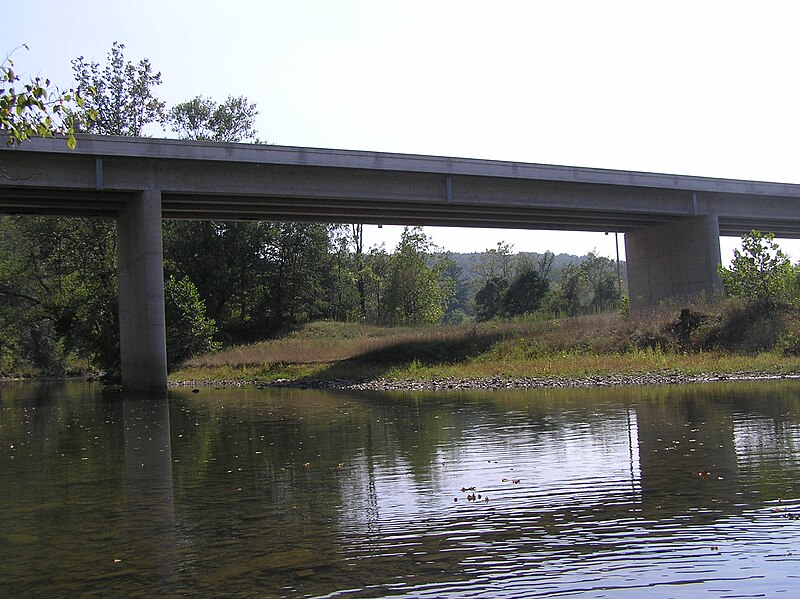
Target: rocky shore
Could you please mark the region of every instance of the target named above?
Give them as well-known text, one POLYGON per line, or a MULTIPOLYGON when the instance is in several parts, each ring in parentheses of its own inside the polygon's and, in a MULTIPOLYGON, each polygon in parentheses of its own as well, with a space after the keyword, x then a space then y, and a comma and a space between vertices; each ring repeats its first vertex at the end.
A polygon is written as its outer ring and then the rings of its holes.
POLYGON ((652 373, 607 375, 578 378, 547 377, 541 378, 516 377, 512 378, 500 377, 469 379, 397 380, 380 378, 362 381, 340 379, 328 380, 295 380, 281 379, 273 381, 217 380, 192 380, 169 383, 177 387, 234 387, 253 386, 259 388, 338 389, 345 390, 394 391, 496 390, 511 389, 560 388, 577 388, 684 384, 725 381, 800 379, 800 374, 774 374, 762 372, 706 373, 691 375, 679 373, 652 373))

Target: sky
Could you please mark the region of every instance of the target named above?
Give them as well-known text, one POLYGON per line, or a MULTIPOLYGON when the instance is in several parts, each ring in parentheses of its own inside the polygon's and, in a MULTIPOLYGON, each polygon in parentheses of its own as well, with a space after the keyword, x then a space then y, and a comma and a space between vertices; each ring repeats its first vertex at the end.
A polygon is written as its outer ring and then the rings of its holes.
MULTIPOLYGON (((113 41, 124 43, 126 60, 148 59, 163 78, 156 95, 170 106, 199 95, 219 101, 242 94, 258 105, 257 127, 261 141, 283 145, 422 154, 794 183, 800 183, 796 148, 800 133, 800 79, 797 75, 799 6, 794 2, 681 1, 659 2, 628 1, 312 0, 136 0, 37 0, 4 5, 3 52, 12 54, 18 74, 47 77, 62 89, 73 85, 71 61, 79 56, 104 65, 113 41)), ((584 254, 592 250, 615 259, 615 236, 600 233, 470 230, 426 227, 434 242, 449 251, 482 251, 504 241, 520 251, 584 254)), ((402 227, 364 227, 367 246, 382 243, 393 250, 402 227)), ((800 260, 800 241, 779 240, 794 261, 800 260)), ((725 264, 740 240, 723 237, 721 244, 725 264)))

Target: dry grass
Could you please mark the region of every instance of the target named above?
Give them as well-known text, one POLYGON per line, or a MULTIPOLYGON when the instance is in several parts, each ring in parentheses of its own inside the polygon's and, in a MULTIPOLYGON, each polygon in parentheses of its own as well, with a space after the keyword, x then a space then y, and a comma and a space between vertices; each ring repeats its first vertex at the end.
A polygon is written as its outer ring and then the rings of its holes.
POLYGON ((750 372, 792 373, 800 370, 800 358, 782 354, 779 340, 792 338, 800 345, 800 333, 788 336, 785 324, 799 320, 791 316, 762 317, 742 329, 747 314, 738 305, 724 305, 687 339, 676 334, 674 325, 681 310, 673 307, 625 318, 615 313, 552 320, 524 319, 509 322, 404 328, 386 328, 348 323, 316 322, 282 339, 241 346, 191 359, 173 379, 320 379, 389 377, 421 380, 439 377, 459 378, 508 377, 575 377, 598 375, 676 372, 684 374, 750 372), (739 333, 731 335, 725 327, 750 331, 752 343, 743 343, 739 333), (729 347, 718 340, 735 339, 737 345, 729 347))
POLYGON ((446 326, 403 328, 389 328, 349 323, 315 322, 284 338, 233 347, 223 351, 194 357, 184 364, 183 368, 205 368, 247 366, 263 366, 279 364, 308 364, 331 363, 370 355, 374 356, 386 350, 406 346, 430 344, 440 345, 465 343, 474 332, 474 327, 462 326, 446 326))

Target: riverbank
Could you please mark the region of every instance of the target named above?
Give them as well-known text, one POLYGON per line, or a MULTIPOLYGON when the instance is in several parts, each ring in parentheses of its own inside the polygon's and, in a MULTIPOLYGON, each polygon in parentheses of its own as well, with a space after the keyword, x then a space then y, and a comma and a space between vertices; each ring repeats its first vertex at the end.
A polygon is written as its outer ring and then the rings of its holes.
POLYGON ((171 375, 172 385, 200 386, 240 386, 395 390, 546 388, 636 385, 660 385, 713 381, 797 377, 800 373, 800 357, 793 353, 774 349, 760 352, 690 349, 680 345, 680 332, 668 319, 643 321, 610 314, 557 321, 498 323, 476 327, 434 327, 410 329, 385 329, 335 323, 316 323, 284 338, 201 357, 171 375))
POLYGON ((342 379, 326 380, 305 379, 301 380, 280 379, 268 381, 237 379, 214 379, 170 381, 171 386, 198 389, 210 387, 235 387, 323 389, 378 391, 430 391, 574 388, 687 384, 727 381, 742 381, 800 379, 800 373, 735 372, 731 373, 702 373, 693 375, 682 373, 641 373, 637 375, 620 374, 574 378, 552 377, 547 378, 525 377, 507 378, 501 377, 470 379, 439 379, 421 380, 381 378, 363 381, 342 379))

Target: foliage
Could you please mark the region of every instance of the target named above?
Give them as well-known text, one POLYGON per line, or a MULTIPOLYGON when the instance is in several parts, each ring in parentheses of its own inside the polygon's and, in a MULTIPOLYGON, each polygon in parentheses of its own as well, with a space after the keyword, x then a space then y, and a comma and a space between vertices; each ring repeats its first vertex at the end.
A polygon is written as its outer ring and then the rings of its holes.
POLYGON ((114 41, 107 57, 107 63, 103 68, 96 62, 86 62, 82 56, 72 61, 78 95, 86 99, 77 112, 78 116, 92 115, 96 118, 83 118, 79 124, 86 133, 141 137, 147 124, 164 122, 164 103, 154 96, 154 87, 161 84, 161 73, 154 73, 148 59, 142 59, 136 64, 125 60, 124 53, 125 45, 114 41))
POLYGON ((631 313, 629 297, 624 295, 620 300, 618 312, 621 317, 626 319, 630 317, 631 313))
POLYGON ((387 290, 390 265, 390 256, 381 245, 380 247, 371 247, 369 251, 363 258, 364 262, 363 270, 365 306, 365 321, 372 323, 383 323, 388 321, 387 312, 387 290))
POLYGON ((471 308, 470 288, 465 279, 463 267, 454 260, 451 253, 438 254, 434 259, 440 269, 440 279, 448 281, 452 288, 452 295, 445 308, 445 313, 443 317, 443 321, 451 324, 455 324, 464 320, 471 308))
POLYGON ((747 301, 760 303, 766 306, 775 306, 786 301, 794 290, 796 273, 788 258, 774 241, 773 233, 764 234, 754 230, 742 236, 742 250, 735 249, 733 259, 730 268, 719 267, 718 271, 727 295, 742 297, 747 301))
POLYGON ((390 257, 386 297, 387 315, 391 322, 397 324, 415 324, 439 322, 452 301, 455 289, 452 279, 443 273, 443 263, 440 261, 431 266, 427 262, 433 251, 433 244, 420 227, 406 227, 394 254, 390 257))
POLYGON ((551 310, 573 316, 584 314, 604 312, 619 307, 620 296, 615 264, 612 260, 598 255, 593 251, 578 263, 572 261, 562 267, 559 273, 559 283, 556 290, 556 296, 550 298, 549 305, 551 310))
POLYGON ((505 278, 500 276, 491 276, 475 294, 475 307, 476 319, 480 322, 489 320, 497 316, 500 310, 502 295, 509 285, 509 281, 505 278))
POLYGON ((206 316, 204 303, 201 299, 194 284, 186 277, 180 279, 170 276, 165 282, 164 290, 168 365, 170 370, 192 356, 217 349, 221 346, 212 340, 216 331, 215 322, 206 316))
POLYGON ((91 360, 95 366, 110 373, 119 369, 118 323, 116 283, 116 244, 113 223, 100 219, 67 219, 36 217, 1 217, 0 222, 0 279, 0 328, 9 339, 16 339, 21 358, 28 360, 37 368, 54 373, 65 354, 74 352, 91 360), (56 353, 47 357, 48 346, 56 353))
POLYGON ((598 255, 595 251, 591 251, 580 265, 591 297, 587 311, 596 313, 606 311, 617 307, 620 297, 614 262, 608 258, 598 255))
POLYGON ((479 260, 475 261, 472 266, 472 270, 479 282, 484 285, 491 279, 502 279, 510 281, 514 273, 514 262, 513 245, 501 241, 497 243, 497 247, 488 249, 481 255, 479 260))
MULTIPOLYGON (((219 337, 226 342, 239 341, 259 335, 265 335, 273 324, 262 300, 265 290, 270 284, 270 262, 266 255, 276 240, 276 227, 268 223, 231 223, 219 221, 167 221, 163 227, 166 270, 169 276, 192 281, 205 304, 210 318, 220 326, 219 337)), ((257 114, 256 105, 248 102, 244 96, 237 98, 230 97, 222 104, 199 96, 170 108, 166 119, 181 139, 221 141, 240 141, 255 138, 254 119, 257 114)))
MULTIPOLYGON (((8 145, 17 145, 33 137, 52 137, 56 134, 66 135, 68 147, 72 149, 76 146, 74 122, 67 117, 72 104, 83 108, 85 97, 94 91, 90 88, 80 91, 72 89, 66 92, 47 91, 51 84, 48 79, 35 78, 19 87, 20 79, 14 69, 14 63, 9 54, 0 65, 0 132, 6 134, 8 145)), ((87 110, 87 117, 92 118, 94 113, 87 110)))
POLYGON ((220 104, 212 100, 199 96, 170 108, 167 119, 173 130, 183 139, 206 140, 221 142, 237 142, 256 138, 255 119, 258 113, 255 103, 250 103, 244 95, 236 98, 229 96, 224 103, 220 104))
POLYGON ((519 273, 504 291, 500 299, 498 314, 503 317, 511 317, 536 312, 539 308, 545 295, 549 289, 549 282, 536 269, 530 268, 519 273))

